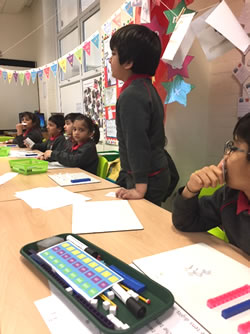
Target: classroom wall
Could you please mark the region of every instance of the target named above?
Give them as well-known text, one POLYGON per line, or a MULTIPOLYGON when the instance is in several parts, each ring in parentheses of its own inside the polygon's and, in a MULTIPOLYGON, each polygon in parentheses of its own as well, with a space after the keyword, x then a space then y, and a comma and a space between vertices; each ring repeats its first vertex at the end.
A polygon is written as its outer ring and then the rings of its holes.
MULTIPOLYGON (((25 39, 32 29, 32 23, 30 19, 31 15, 31 8, 25 7, 19 14, 0 14, 0 49, 2 54, 2 58, 36 61, 36 54, 34 46, 30 41, 30 38, 25 39)), ((33 111, 38 109, 39 102, 38 101, 38 92, 37 85, 30 84, 28 87, 25 81, 23 88, 19 82, 16 84, 13 77, 10 84, 1 78, 0 81, 0 115, 1 119, 0 124, 0 130, 15 129, 15 126, 18 120, 18 113, 27 110, 33 111)), ((12 67, 11 70, 20 70, 25 68, 12 67)), ((6 68, 10 68, 9 66, 0 66, 1 67, 6 68)))
MULTIPOLYGON (((37 66, 42 66, 51 62, 58 58, 57 54, 56 21, 56 0, 36 0, 32 2, 31 10, 31 14, 32 24, 33 30, 37 29, 32 36, 31 42, 35 45, 37 66)), ((50 80, 45 79, 41 81, 38 79, 39 89, 39 93, 40 111, 45 114, 46 118, 48 118, 52 112, 55 112, 59 111, 58 105, 57 90, 57 80, 50 71, 50 80)))

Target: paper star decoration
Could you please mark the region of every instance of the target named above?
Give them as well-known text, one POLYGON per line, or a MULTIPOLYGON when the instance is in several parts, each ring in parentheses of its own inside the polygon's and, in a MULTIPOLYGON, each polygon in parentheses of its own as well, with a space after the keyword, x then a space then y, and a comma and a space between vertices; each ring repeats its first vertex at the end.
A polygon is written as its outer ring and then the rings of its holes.
POLYGON ((183 14, 193 13, 194 11, 187 8, 184 0, 181 0, 175 9, 164 11, 164 13, 167 18, 169 22, 167 33, 168 34, 172 33, 174 30, 179 17, 183 14))
POLYGON ((189 77, 188 72, 188 66, 194 57, 195 56, 191 56, 187 55, 183 63, 182 68, 173 68, 171 65, 167 64, 168 72, 168 81, 176 75, 180 75, 187 78, 189 77))
POLYGON ((158 19, 157 21, 156 14, 151 20, 151 22, 150 23, 142 24, 142 25, 147 27, 158 34, 158 35, 161 39, 161 36, 165 34, 166 28, 159 24, 158 19))
POLYGON ((187 95, 194 87, 194 85, 186 83, 180 75, 177 75, 174 80, 175 81, 167 82, 163 82, 162 84, 166 90, 167 92, 167 96, 165 100, 164 104, 169 104, 175 102, 177 102, 185 106, 187 105, 187 95))

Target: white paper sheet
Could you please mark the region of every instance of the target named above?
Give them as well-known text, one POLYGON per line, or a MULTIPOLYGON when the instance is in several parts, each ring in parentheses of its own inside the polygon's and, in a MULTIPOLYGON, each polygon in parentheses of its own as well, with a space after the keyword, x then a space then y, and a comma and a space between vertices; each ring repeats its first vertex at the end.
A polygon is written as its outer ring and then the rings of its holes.
POLYGON ((226 320, 221 315, 221 310, 240 302, 249 299, 249 294, 232 301, 224 304, 213 309, 208 308, 206 304, 207 300, 233 290, 250 283, 250 269, 203 243, 192 245, 151 256, 133 261, 140 269, 150 277, 170 290, 173 294, 177 303, 179 304, 193 317, 209 331, 214 334, 220 334, 222 333, 233 334, 237 333, 237 328, 239 324, 249 321, 249 313, 245 312, 226 320))
POLYGON ((80 200, 81 202, 91 199, 83 195, 73 193, 61 187, 51 187, 47 188, 39 187, 19 192, 16 192, 16 197, 17 197, 23 200, 30 206, 34 209, 39 208, 46 211, 58 208, 69 205, 71 205, 76 201, 80 200))
POLYGON ((84 202, 82 203, 78 201, 73 204, 72 225, 72 233, 80 234, 85 233, 105 232, 112 231, 135 230, 143 229, 142 225, 135 214, 128 201, 124 200, 112 200, 110 201, 93 201, 88 203, 84 202))
POLYGON ((173 59, 174 60, 167 60, 165 61, 173 67, 173 68, 177 68, 181 69, 183 65, 185 59, 193 43, 195 36, 195 35, 190 25, 189 27, 186 34, 185 34, 184 38, 173 59))
POLYGON ((54 162, 48 162, 48 167, 49 171, 50 169, 54 169, 67 168, 67 167, 63 165, 56 161, 52 161, 54 162))
MULTIPOLYGON (((177 23, 169 41, 162 57, 162 59, 167 61, 169 60, 173 60, 188 30, 195 13, 191 13, 189 14, 185 14, 181 15, 181 16, 177 23)), ((185 58, 186 54, 184 57, 185 58)))
POLYGON ((7 182, 13 178, 17 175, 19 174, 14 172, 9 172, 7 173, 6 173, 0 176, 0 185, 1 185, 7 182))
POLYGON ((78 334, 100 334, 100 330, 95 327, 87 318, 84 314, 83 314, 69 301, 64 297, 53 294, 51 296, 35 301, 35 305, 40 313, 42 317, 49 329, 52 334, 67 334, 71 333, 78 334))
POLYGON ((212 8, 207 11, 196 19, 191 22, 191 27, 197 38, 199 42, 204 53, 208 60, 212 60, 220 56, 234 48, 233 44, 229 42, 226 38, 217 32, 209 25, 205 21, 214 9, 212 8))
POLYGON ((49 174, 47 175, 59 185, 62 186, 78 185, 81 184, 98 183, 101 182, 101 181, 85 173, 60 173, 56 174, 49 174), (71 182, 75 180, 80 180, 77 182, 71 182))
POLYGON ((9 157, 26 158, 35 158, 39 156, 40 154, 37 153, 33 151, 23 150, 22 151, 16 150, 10 150, 9 155, 9 157))
POLYGON ((233 44, 244 53, 248 48, 250 44, 250 39, 247 34, 242 27, 224 0, 223 0, 211 13, 206 20, 206 22, 219 32, 225 37, 233 44))

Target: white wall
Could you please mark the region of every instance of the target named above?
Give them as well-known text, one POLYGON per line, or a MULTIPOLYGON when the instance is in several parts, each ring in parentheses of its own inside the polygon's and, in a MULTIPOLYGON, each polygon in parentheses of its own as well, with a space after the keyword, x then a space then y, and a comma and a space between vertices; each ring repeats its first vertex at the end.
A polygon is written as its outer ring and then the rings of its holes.
MULTIPOLYGON (((36 61, 36 54, 34 46, 30 41, 30 38, 24 39, 32 30, 32 24, 30 19, 31 15, 31 8, 26 8, 18 14, 0 14, 0 48, 3 58, 36 61)), ((15 129, 15 126, 18 120, 18 113, 26 110, 31 111, 37 110, 39 105, 37 84, 30 83, 30 87, 26 85, 26 79, 22 88, 18 79, 17 85, 12 77, 12 83, 4 82, 3 77, 0 80, 0 118, 1 116, 0 127, 1 130, 11 129, 15 129)), ((12 67, 11 69, 21 70, 25 68, 12 67)), ((10 69, 10 66, 0 66, 4 68, 10 69)))

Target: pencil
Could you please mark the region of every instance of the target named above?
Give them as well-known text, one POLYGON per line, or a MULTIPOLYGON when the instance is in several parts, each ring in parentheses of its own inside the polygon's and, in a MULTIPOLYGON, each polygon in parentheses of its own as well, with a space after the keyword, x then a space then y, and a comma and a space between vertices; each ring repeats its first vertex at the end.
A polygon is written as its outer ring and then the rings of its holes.
POLYGON ((106 296, 103 294, 98 295, 101 296, 99 297, 105 301, 107 301, 112 305, 117 307, 117 305, 106 296))
MULTIPOLYGON (((147 304, 150 304, 151 302, 151 300, 144 297, 140 295, 138 295, 138 298, 147 304)), ((123 287, 126 291, 130 290, 128 287, 120 283, 121 287, 123 287)))

